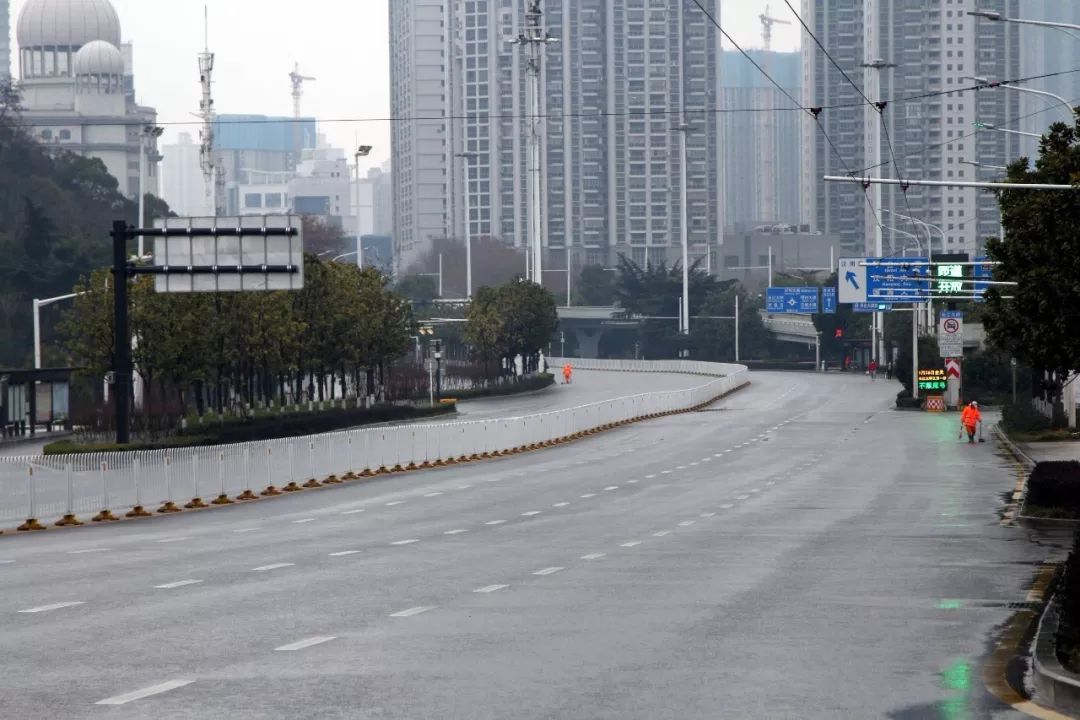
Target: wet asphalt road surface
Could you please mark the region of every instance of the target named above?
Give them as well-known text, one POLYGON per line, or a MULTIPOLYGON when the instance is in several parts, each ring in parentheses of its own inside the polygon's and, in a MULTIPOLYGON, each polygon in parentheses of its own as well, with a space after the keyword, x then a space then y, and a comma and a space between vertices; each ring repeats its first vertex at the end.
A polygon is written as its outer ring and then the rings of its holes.
MULTIPOLYGON (((956 442, 956 417, 891 411, 897 386, 860 377, 757 373, 752 386, 705 411, 630 426, 568 445, 504 459, 382 479, 249 505, 71 532, 0 539, 0 717, 173 718, 954 718, 1020 718, 986 691, 981 668, 1014 601, 1023 601, 1042 561, 1062 557, 1061 542, 1002 524, 999 516, 1018 475, 992 442, 971 446, 956 442)), ((580 373, 623 383, 634 393, 635 376, 580 373)))

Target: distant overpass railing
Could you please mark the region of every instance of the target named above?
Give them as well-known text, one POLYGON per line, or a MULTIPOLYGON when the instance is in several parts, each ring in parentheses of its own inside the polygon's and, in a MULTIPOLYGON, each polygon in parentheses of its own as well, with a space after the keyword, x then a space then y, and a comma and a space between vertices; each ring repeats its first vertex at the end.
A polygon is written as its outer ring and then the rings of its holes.
MULTIPOLYGON (((317 435, 225 445, 177 449, 0 458, 0 528, 22 522, 21 530, 45 529, 42 518, 59 525, 74 525, 92 519, 105 523, 121 516, 133 517, 240 502, 384 474, 485 459, 557 445, 624 424, 702 407, 750 382, 744 366, 684 361, 659 362, 588 360, 573 360, 578 369, 642 372, 689 373, 704 376, 702 383, 687 389, 636 394, 572 408, 515 417, 437 424, 420 424, 358 429, 317 435)), ((565 361, 552 359, 552 366, 565 361)))

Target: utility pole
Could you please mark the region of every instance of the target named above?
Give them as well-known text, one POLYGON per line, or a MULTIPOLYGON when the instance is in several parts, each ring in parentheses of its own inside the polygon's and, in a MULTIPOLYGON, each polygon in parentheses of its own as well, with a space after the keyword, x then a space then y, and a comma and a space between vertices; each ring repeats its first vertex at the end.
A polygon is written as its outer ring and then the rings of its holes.
POLYGON ((362 235, 361 231, 360 192, 361 188, 360 183, 360 159, 369 155, 372 149, 371 146, 363 145, 365 146, 359 146, 355 154, 356 188, 356 204, 355 213, 356 231, 357 265, 358 269, 363 269, 364 265, 363 260, 362 235))
POLYGON ((210 52, 208 45, 208 11, 204 6, 204 50, 198 57, 202 94, 199 116, 203 122, 200 132, 200 164, 204 179, 207 211, 217 216, 224 214, 223 192, 219 191, 220 185, 214 154, 214 139, 213 122, 215 115, 212 93, 212 75, 214 67, 214 54, 210 52))
MULTIPOLYGON (((147 193, 146 184, 148 155, 156 145, 156 141, 164 133, 164 128, 147 124, 140 135, 139 189, 138 206, 139 217, 136 225, 140 228, 146 227, 150 224, 146 220, 145 201, 147 193)), ((137 254, 140 261, 144 254, 144 237, 139 235, 137 245, 137 254)))
POLYGON ((548 43, 557 42, 542 28, 541 0, 528 0, 525 29, 519 35, 515 42, 526 47, 527 54, 526 72, 528 77, 527 100, 527 113, 529 121, 528 142, 528 251, 531 255, 531 265, 529 271, 532 281, 542 285, 543 245, 543 166, 542 143, 544 127, 542 115, 543 111, 541 89, 543 61, 548 43))
POLYGON ((680 134, 680 202, 681 210, 680 233, 682 256, 682 296, 680 332, 686 336, 690 333, 689 282, 689 260, 688 205, 687 134, 690 128, 685 121, 685 115, 681 124, 676 128, 680 134))
MULTIPOLYGON (((881 70, 896 66, 875 56, 880 48, 880 16, 877 0, 864 0, 864 17, 867 25, 864 44, 866 55, 875 59, 864 64, 864 86, 869 97, 878 99, 881 95, 881 70)), ((873 105, 867 104, 865 111, 865 136, 869 145, 869 160, 873 168, 870 172, 880 176, 883 158, 882 149, 882 126, 885 103, 875 99, 873 105)), ((876 312, 873 316, 873 339, 870 356, 881 365, 885 360, 884 313, 876 312)), ((873 223, 874 239, 874 257, 883 257, 883 228, 880 218, 868 217, 868 223, 873 223)), ((873 184, 869 190, 874 211, 880 214, 882 207, 881 185, 873 184)))

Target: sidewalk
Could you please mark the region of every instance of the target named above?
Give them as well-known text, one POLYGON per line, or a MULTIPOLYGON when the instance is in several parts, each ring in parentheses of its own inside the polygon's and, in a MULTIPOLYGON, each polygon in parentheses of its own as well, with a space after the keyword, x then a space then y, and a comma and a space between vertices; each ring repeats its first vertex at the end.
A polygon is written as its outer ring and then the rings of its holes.
POLYGON ((1018 448, 1034 462, 1080 460, 1080 441, 1060 441, 1052 442, 1017 443, 1018 448))

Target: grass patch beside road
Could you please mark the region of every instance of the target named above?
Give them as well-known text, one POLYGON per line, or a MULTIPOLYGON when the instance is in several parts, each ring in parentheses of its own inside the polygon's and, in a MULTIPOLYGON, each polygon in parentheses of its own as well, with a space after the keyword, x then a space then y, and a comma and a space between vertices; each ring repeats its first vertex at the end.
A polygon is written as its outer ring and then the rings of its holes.
POLYGON ((1080 461, 1045 461, 1037 464, 1030 475, 1024 513, 1036 517, 1059 519, 1080 519, 1080 461))

